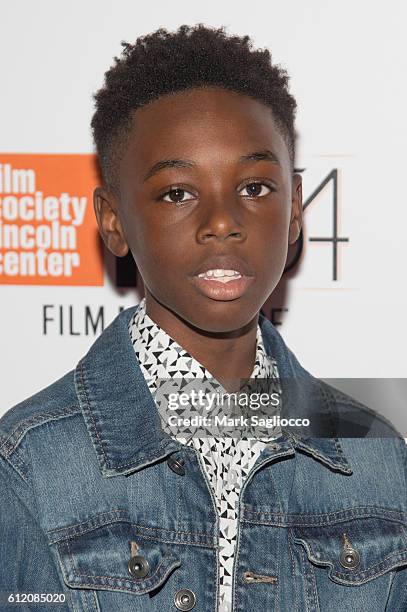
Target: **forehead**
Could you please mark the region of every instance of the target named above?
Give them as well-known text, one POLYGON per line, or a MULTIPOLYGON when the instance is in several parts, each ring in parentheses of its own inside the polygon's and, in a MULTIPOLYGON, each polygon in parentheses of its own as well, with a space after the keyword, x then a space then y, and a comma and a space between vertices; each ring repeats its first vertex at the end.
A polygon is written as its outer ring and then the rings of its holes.
POLYGON ((274 120, 271 109, 262 103, 247 96, 216 87, 205 87, 187 90, 164 96, 135 111, 123 160, 125 166, 130 162, 133 168, 150 164, 168 156, 184 155, 202 162, 210 156, 212 161, 233 158, 250 150, 269 148, 278 156, 282 165, 289 167, 290 163, 288 150, 284 140, 274 120))

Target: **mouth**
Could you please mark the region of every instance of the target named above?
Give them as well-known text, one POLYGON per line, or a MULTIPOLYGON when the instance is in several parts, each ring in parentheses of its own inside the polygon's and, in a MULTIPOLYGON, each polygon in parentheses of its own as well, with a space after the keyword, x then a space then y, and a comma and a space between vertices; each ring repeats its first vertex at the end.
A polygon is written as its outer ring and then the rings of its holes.
POLYGON ((202 294, 214 300, 223 301, 229 301, 237 299, 244 295, 254 280, 254 276, 246 263, 242 260, 235 257, 227 256, 219 257, 208 258, 190 278, 192 282, 202 294))
POLYGON ((205 280, 213 281, 217 282, 226 283, 232 282, 243 277, 239 272, 235 270, 214 269, 210 269, 203 273, 198 274, 198 278, 202 278, 205 280))

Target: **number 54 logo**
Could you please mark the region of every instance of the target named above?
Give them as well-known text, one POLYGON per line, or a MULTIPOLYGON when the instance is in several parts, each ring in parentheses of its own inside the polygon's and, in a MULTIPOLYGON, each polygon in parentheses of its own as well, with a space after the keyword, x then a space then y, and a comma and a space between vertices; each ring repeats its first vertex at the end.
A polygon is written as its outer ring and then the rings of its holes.
MULTIPOLYGON (((308 241, 312 243, 326 243, 331 245, 332 259, 332 276, 331 280, 338 281, 338 245, 349 241, 349 237, 340 236, 338 230, 338 169, 334 167, 325 177, 309 196, 303 204, 304 218, 306 222, 306 212, 309 207, 317 203, 321 194, 331 186, 331 226, 327 235, 321 236, 309 236, 308 241)), ((291 271, 298 264, 304 249, 304 234, 302 230, 300 237, 291 250, 284 273, 291 271)), ((302 172, 305 170, 301 169, 295 172, 302 172)))

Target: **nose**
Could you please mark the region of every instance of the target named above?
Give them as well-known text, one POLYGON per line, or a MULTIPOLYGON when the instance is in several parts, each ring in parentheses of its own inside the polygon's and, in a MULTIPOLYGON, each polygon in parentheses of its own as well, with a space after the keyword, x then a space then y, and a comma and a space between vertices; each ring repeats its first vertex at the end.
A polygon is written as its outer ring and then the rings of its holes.
POLYGON ((215 240, 224 241, 228 239, 239 242, 245 241, 247 236, 246 230, 241 222, 238 218, 237 204, 222 202, 217 202, 213 201, 209 204, 204 204, 203 208, 205 212, 197 231, 197 239, 199 243, 205 243, 211 240, 215 240))

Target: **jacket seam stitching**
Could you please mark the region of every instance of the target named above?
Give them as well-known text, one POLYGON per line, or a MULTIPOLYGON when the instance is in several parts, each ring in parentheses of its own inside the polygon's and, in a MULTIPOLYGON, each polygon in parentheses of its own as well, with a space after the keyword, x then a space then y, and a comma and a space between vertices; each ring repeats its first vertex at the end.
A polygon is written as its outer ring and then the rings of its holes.
POLYGON ((98 599, 96 593, 96 591, 92 591, 93 597, 93 603, 95 607, 95 612, 100 612, 100 609, 98 599))
POLYGON ((13 462, 9 461, 11 457, 9 456, 4 458, 7 462, 8 460, 11 466, 15 469, 22 479, 27 484, 29 484, 29 481, 27 477, 24 472, 24 470, 28 468, 27 467, 24 463, 19 457, 15 456, 13 458, 13 462))
POLYGON ((55 412, 50 412, 42 413, 33 417, 30 417, 19 422, 4 441, 0 445, 0 450, 6 447, 10 447, 4 453, 4 457, 9 457, 21 441, 29 429, 30 429, 37 425, 41 425, 52 420, 54 420, 80 412, 80 407, 76 405, 70 406, 55 412), (12 444, 11 440, 16 437, 18 438, 12 444))
POLYGON ((146 459, 149 461, 159 458, 162 451, 167 445, 173 442, 171 439, 167 440, 165 439, 159 444, 157 449, 154 453, 141 455, 137 459, 134 459, 125 464, 120 463, 115 467, 111 467, 107 468, 116 472, 119 470, 135 465, 137 461, 143 461, 146 459))
POLYGON ((94 607, 96 612, 101 612, 100 609, 98 600, 97 595, 95 590, 92 590, 94 602, 94 607))
MULTIPOLYGON (((69 540, 73 540, 79 538, 83 535, 105 526, 120 522, 114 519, 111 521, 107 522, 102 525, 85 529, 77 533, 70 534, 58 539, 53 539, 50 541, 50 545, 69 540)), ((200 536, 208 540, 212 537, 210 535, 198 532, 181 532, 173 531, 161 528, 157 528, 156 532, 165 531, 176 536, 182 535, 191 536, 200 536)), ((212 548, 214 547, 213 543, 196 542, 194 543, 189 542, 187 543, 200 545, 212 548)), ((148 529, 129 521, 124 521, 129 523, 133 528, 148 529)), ((139 533, 139 537, 151 540, 155 539, 151 536, 139 533)), ((167 542, 172 542, 174 541, 168 538, 167 542)), ((155 535, 159 538, 159 532, 155 535)))
POLYGON ((133 525, 142 529, 152 530, 161 531, 165 531, 171 533, 175 533, 187 535, 189 534, 196 535, 201 535, 208 538, 208 534, 207 534, 200 532, 178 531, 174 531, 169 529, 163 528, 157 527, 159 528, 149 527, 145 527, 136 523, 132 523, 133 525))
MULTIPOLYGON (((217 547, 211 544, 200 541, 195 542, 193 541, 175 539, 167 539, 159 538, 159 541, 163 543, 182 545, 201 546, 201 547, 213 549, 217 547)), ((156 541, 155 537, 138 534, 140 538, 152 541, 156 541)), ((132 524, 132 526, 137 528, 138 525, 132 524)), ((189 535, 197 535, 192 533, 189 535)), ((208 535, 204 537, 209 537, 208 535)))
POLYGON ((68 594, 72 605, 73 611, 74 612, 79 612, 77 608, 74 600, 74 596, 72 592, 68 591, 68 594))
POLYGON ((85 382, 84 366, 82 362, 79 367, 80 373, 80 379, 82 388, 85 398, 87 408, 92 424, 92 428, 97 438, 98 444, 103 455, 105 465, 109 467, 109 464, 103 444, 99 434, 95 419, 91 406, 87 389, 85 382))
POLYGON ((89 612, 88 601, 87 603, 88 595, 88 594, 85 590, 85 593, 83 593, 83 599, 85 610, 85 612, 89 612))
POLYGON ((284 517, 304 517, 327 518, 340 516, 349 512, 353 514, 355 512, 359 510, 370 510, 374 512, 383 511, 387 513, 391 513, 400 515, 400 518, 405 518, 405 513, 404 511, 372 506, 356 506, 351 508, 337 511, 330 513, 321 513, 317 514, 309 513, 310 514, 305 513, 291 514, 274 512, 270 513, 261 511, 253 511, 246 508, 245 511, 246 513, 254 515, 261 515, 265 517, 277 517, 275 516, 284 517))
MULTIPOLYGON (((210 535, 201 532, 181 531, 175 531, 159 527, 148 527, 126 520, 124 515, 122 520, 120 520, 120 513, 124 513, 128 511, 116 510, 110 511, 119 513, 119 516, 113 517, 111 520, 95 526, 90 526, 81 530, 76 533, 71 533, 60 539, 52 539, 50 542, 51 545, 62 541, 72 540, 80 537, 85 534, 96 530, 108 525, 123 521, 128 523, 135 529, 155 531, 158 538, 160 532, 165 532, 173 535, 175 539, 179 536, 198 536, 208 540, 208 543, 204 542, 193 542, 192 544, 200 545, 211 548, 213 547, 213 543, 209 543, 210 535)), ((69 531, 81 526, 84 523, 80 523, 72 526, 60 528, 53 530, 49 530, 48 533, 50 536, 57 535, 57 533, 65 530, 69 531)), ((151 536, 139 533, 141 538, 150 539, 155 539, 151 536)), ((103 516, 110 513, 106 513, 98 516, 103 516)))
MULTIPOLYGON (((188 535, 200 535, 206 537, 209 535, 202 532, 180 531, 176 531, 160 527, 149 527, 138 524, 131 521, 126 521, 139 528, 148 530, 157 531, 164 531, 170 533, 174 533, 188 535)), ((73 528, 79 527, 85 523, 79 523, 65 527, 49 530, 48 533, 51 534, 66 530, 75 529, 73 528)), ((86 530, 86 532, 91 531, 98 528, 113 522, 122 522, 117 520, 118 519, 112 516, 112 520, 106 523, 101 524, 86 530)), ((101 517, 107 515, 111 513, 116 513, 120 514, 127 513, 127 510, 117 509, 113 510, 96 516, 101 517)))
MULTIPOLYGON (((284 524, 272 522, 258 521, 252 521, 245 519, 243 522, 247 524, 262 525, 274 526, 279 527, 286 528, 298 526, 296 527, 312 527, 323 526, 325 525, 324 521, 318 524, 314 523, 286 523, 284 524)), ((347 519, 339 522, 346 522, 346 520, 354 520, 352 519, 347 519)), ((329 524, 332 526, 338 524, 334 523, 333 525, 329 524)), ((361 517, 355 517, 356 519, 361 517)))
MULTIPOLYGON (((288 540, 288 547, 291 565, 292 576, 294 581, 295 575, 295 563, 293 551, 294 551, 293 544, 294 544, 293 539, 292 528, 288 528, 287 538, 288 540)), ((299 605, 299 599, 297 595, 297 590, 298 589, 294 588, 294 595, 295 609, 297 612, 300 610, 299 605)))
MULTIPOLYGON (((51 534, 70 529, 73 529, 87 523, 88 521, 84 522, 86 523, 80 522, 82 523, 77 523, 68 526, 55 529, 48 530, 48 533, 51 534)), ((116 508, 104 513, 99 514, 98 513, 97 518, 105 516, 111 514, 115 513, 120 514, 126 513, 126 515, 128 515, 128 511, 124 509, 116 508)), ((114 520, 109 522, 105 524, 108 524, 111 522, 115 522, 114 520)), ((104 525, 99 525, 102 526, 104 525)))
MULTIPOLYGON (((327 405, 328 405, 330 421, 332 429, 334 424, 332 420, 332 409, 334 404, 338 404, 333 394, 328 393, 327 389, 318 381, 318 388, 320 393, 323 397, 327 405)), ((344 453, 341 445, 337 437, 333 437, 334 442, 336 451, 338 455, 340 462, 346 466, 349 466, 349 464, 344 453)))
POLYGON ((388 594, 386 600, 385 608, 385 612, 389 609, 388 608, 389 603, 392 593, 392 589, 396 573, 397 572, 393 571, 392 574, 388 590, 388 594))
MULTIPOLYGON (((397 439, 402 439, 402 437, 391 422, 385 416, 360 402, 351 396, 349 396, 338 389, 332 387, 332 391, 330 390, 329 392, 337 405, 341 406, 343 408, 350 406, 358 409, 363 412, 367 412, 376 419, 382 422, 383 424, 388 426, 396 435, 390 436, 388 437, 393 437, 397 439)), ((327 393, 326 389, 322 390, 327 393)), ((321 381, 319 381, 322 387, 321 381)))

